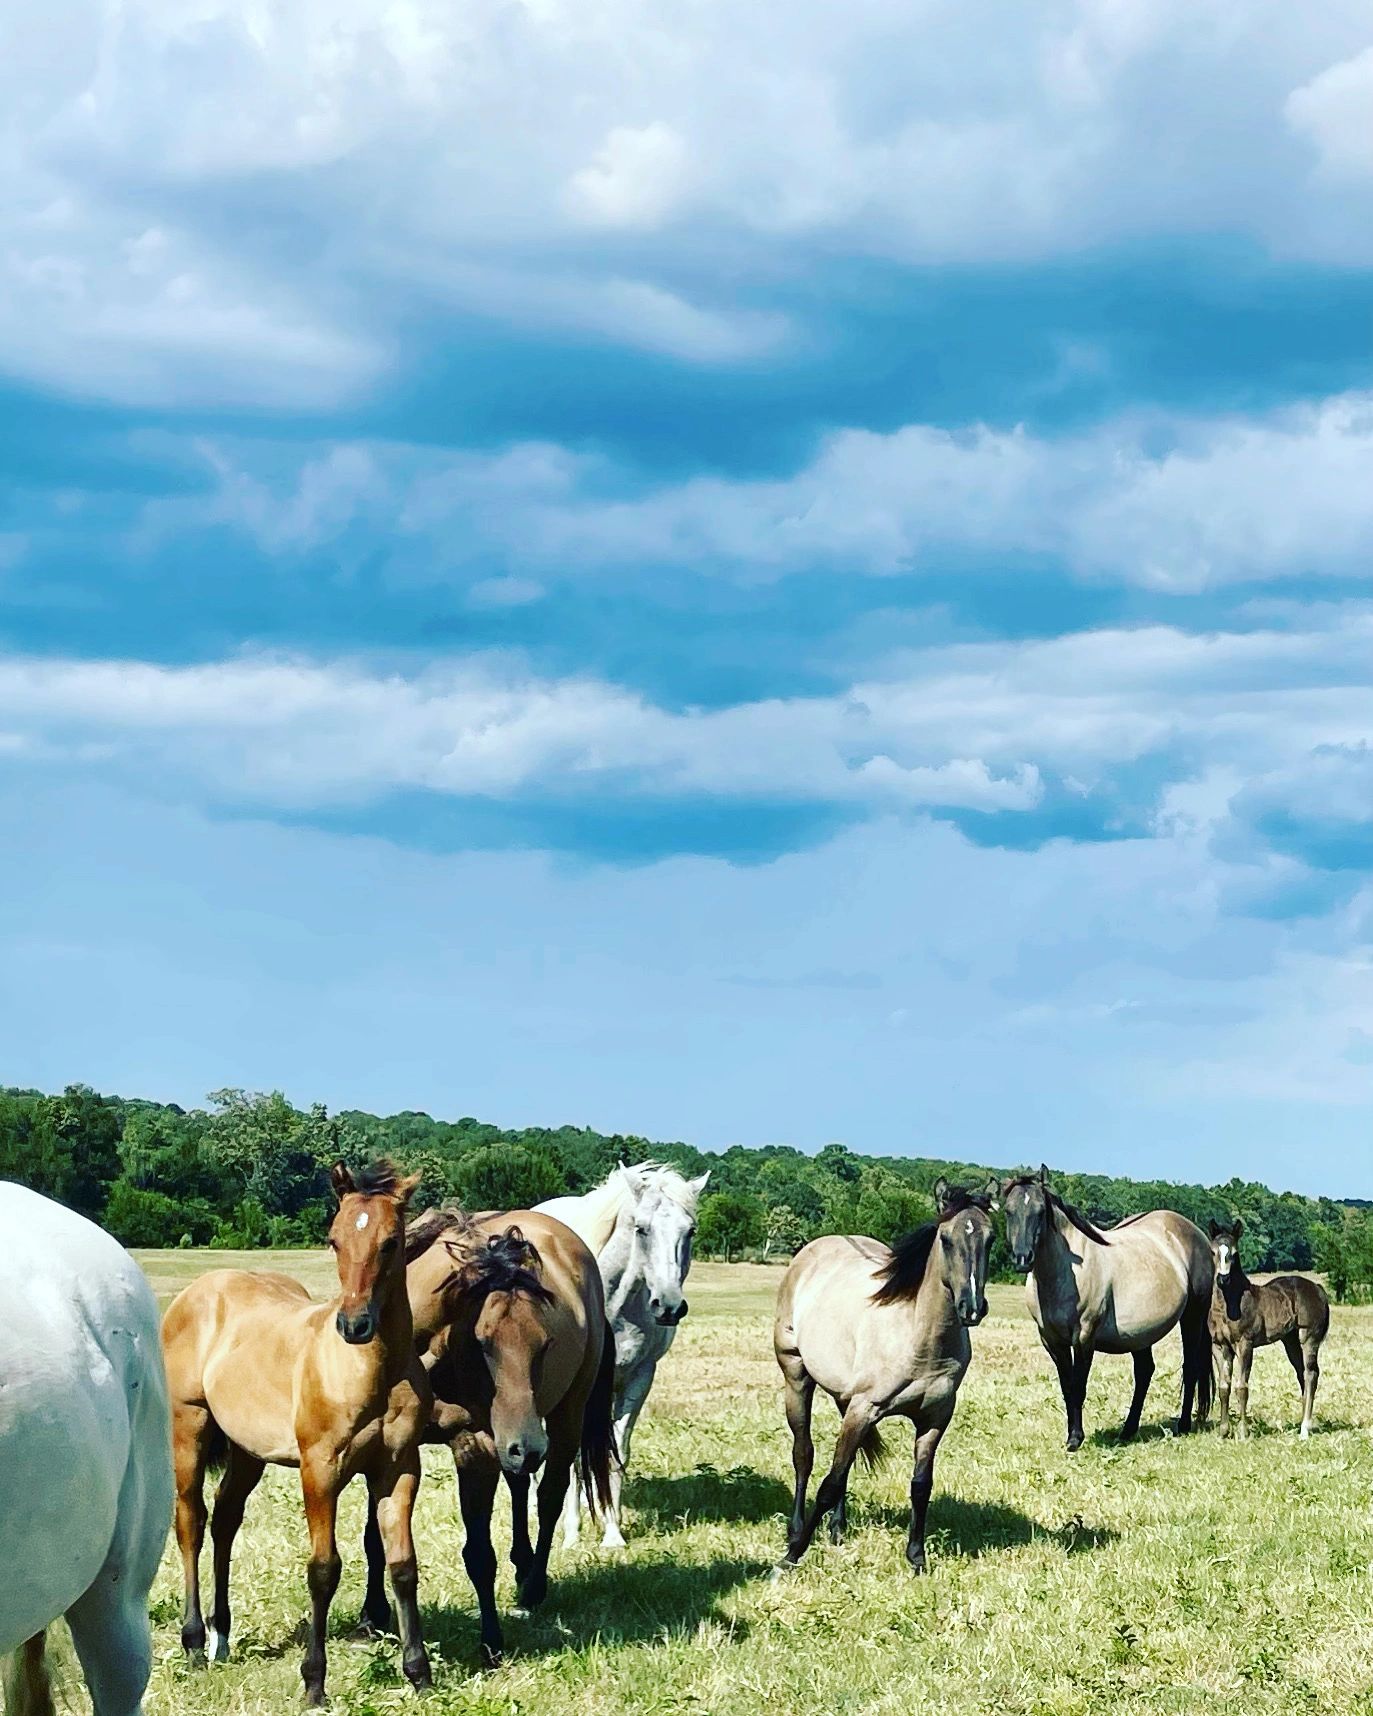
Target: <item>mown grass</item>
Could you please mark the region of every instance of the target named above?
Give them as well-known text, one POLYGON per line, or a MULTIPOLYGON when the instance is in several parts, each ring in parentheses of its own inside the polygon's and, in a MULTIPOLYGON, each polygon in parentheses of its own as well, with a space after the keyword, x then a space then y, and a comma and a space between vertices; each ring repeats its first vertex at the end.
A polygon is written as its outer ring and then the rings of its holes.
MULTIPOLYGON (((437 1690, 428 1710, 486 1716, 619 1716, 624 1710, 739 1716, 799 1713, 948 1711, 1017 1716, 1095 1711, 1373 1714, 1373 1447, 1373 1311, 1337 1311, 1326 1349, 1316 1437, 1298 1443, 1296 1386, 1280 1348, 1255 1360, 1251 1441, 1174 1440, 1163 1426, 1177 1407, 1178 1355, 1174 1338, 1164 1348, 1141 1439, 1121 1448, 1111 1434, 1129 1398, 1129 1363, 1099 1360, 1088 1401, 1090 1442, 1075 1456, 1065 1454, 1057 1388, 1016 1289, 994 1289, 992 1316, 974 1336, 975 1361, 939 1461, 930 1524, 931 1575, 917 1580, 903 1562, 909 1437, 899 1424, 889 1429, 896 1457, 879 1472, 854 1478, 850 1540, 837 1550, 821 1538, 799 1572, 776 1586, 766 1577, 781 1548, 791 1469, 769 1329, 778 1270, 698 1265, 691 1279, 692 1312, 663 1371, 634 1448, 626 1554, 555 1551, 551 1599, 533 1619, 507 1618, 508 1662, 498 1672, 474 1674, 477 1641, 450 1471, 432 1450, 417 1516, 426 1635, 435 1651, 437 1690)), ((157 1661, 147 1709, 191 1716, 260 1716, 298 1702, 305 1540, 295 1474, 272 1472, 252 1502, 236 1560, 234 1661, 212 1670, 185 1670, 176 1640, 181 1578, 170 1546, 154 1602, 157 1661)), ((343 1517, 346 1570, 336 1607, 329 1680, 335 1708, 360 1715, 408 1708, 393 1649, 349 1637, 360 1599, 361 1493, 352 1494, 343 1517)), ((195 1269, 234 1259, 169 1252, 144 1259, 164 1298, 195 1269)), ((327 1258, 283 1260, 320 1288, 328 1279, 327 1258)), ((821 1470, 837 1420, 827 1405, 816 1413, 821 1470)))

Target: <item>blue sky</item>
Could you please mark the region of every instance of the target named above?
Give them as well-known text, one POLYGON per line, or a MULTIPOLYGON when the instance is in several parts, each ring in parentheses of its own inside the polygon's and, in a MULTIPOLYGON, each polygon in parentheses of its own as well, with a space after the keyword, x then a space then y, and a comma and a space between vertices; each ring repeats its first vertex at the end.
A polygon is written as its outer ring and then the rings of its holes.
POLYGON ((0 1025, 5 1079, 197 1100, 218 1085, 281 1086, 297 1100, 615 1128, 696 1141, 852 1146, 1373 1195, 1373 39, 1363 7, 1080 0, 1008 14, 1000 4, 701 6, 672 17, 620 0, 303 0, 280 10, 236 0, 59 1, 24 26, 0 73, 13 136, 0 164, 0 1025))

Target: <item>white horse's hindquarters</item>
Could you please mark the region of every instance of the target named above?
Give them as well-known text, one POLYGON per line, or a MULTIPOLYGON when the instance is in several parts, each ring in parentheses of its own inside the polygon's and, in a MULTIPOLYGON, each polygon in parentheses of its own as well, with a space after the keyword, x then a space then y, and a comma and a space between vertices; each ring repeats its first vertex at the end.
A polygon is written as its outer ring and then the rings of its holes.
POLYGON ((45 1370, 11 1368, 7 1339, 0 1335, 0 1371, 7 1379, 0 1396, 13 1410, 0 1416, 0 1544, 4 1547, 5 1577, 0 1580, 0 1653, 12 1650, 64 1613, 84 1594, 103 1567, 116 1531, 122 1486, 130 1452, 130 1425, 121 1380, 108 1371, 98 1390, 72 1388, 45 1370))

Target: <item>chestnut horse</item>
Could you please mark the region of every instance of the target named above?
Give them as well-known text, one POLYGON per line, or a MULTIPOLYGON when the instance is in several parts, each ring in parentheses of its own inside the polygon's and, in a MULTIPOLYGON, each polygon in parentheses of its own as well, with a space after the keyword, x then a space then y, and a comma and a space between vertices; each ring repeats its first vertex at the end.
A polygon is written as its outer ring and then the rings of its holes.
POLYGON ((1330 1302, 1321 1285, 1302 1276, 1276 1276, 1261 1285, 1252 1281, 1241 1266, 1239 1250, 1244 1223, 1238 1218, 1228 1225, 1209 1223, 1215 1278, 1209 1325, 1219 1379, 1219 1429, 1224 1436, 1230 1433, 1231 1388, 1236 1359, 1239 1365, 1234 1391, 1241 1437, 1248 1435, 1248 1401, 1250 1368, 1255 1347, 1282 1341, 1304 1399, 1300 1435, 1304 1441, 1310 1436, 1319 1374, 1319 1351, 1330 1324, 1330 1302))
MULTIPOLYGON (((559 1220, 531 1211, 468 1215, 434 1210, 417 1220, 408 1239, 408 1285, 415 1340, 434 1392, 432 1419, 423 1439, 452 1447, 465 1532, 464 1562, 478 1599, 483 1658, 492 1665, 500 1660, 504 1639, 495 1603, 496 1558, 491 1538, 491 1512, 502 1473, 512 1494, 512 1556, 521 1606, 532 1609, 547 1595, 547 1566, 554 1532, 576 1462, 586 1491, 608 1506, 614 1450, 612 1410, 615 1355, 597 1262, 582 1240, 559 1220), (530 1479, 539 1468, 537 1542, 531 1547, 528 1524, 530 1479)), ((366 1537, 369 1573, 364 1622, 383 1631, 389 1624, 375 1519, 370 1513, 366 1537)))
POLYGON ((916 1573, 925 1568, 925 1529, 936 1451, 954 1413, 957 1391, 971 1359, 970 1330, 986 1316, 985 1285, 992 1228, 988 1213, 997 1182, 977 1194, 940 1180, 934 1190, 939 1219, 888 1246, 868 1237, 832 1235, 810 1242, 791 1261, 779 1289, 774 1332, 775 1353, 784 1378, 786 1418, 792 1433, 795 1493, 786 1553, 778 1573, 798 1564, 824 1515, 831 1514, 830 1537, 838 1542, 845 1527, 847 1486, 852 1463, 861 1452, 871 1461, 880 1453, 879 1422, 890 1415, 910 1418, 916 1435, 907 1560, 916 1573), (810 1418, 817 1382, 835 1401, 843 1416, 832 1462, 807 1513, 806 1496, 814 1455, 810 1418))
POLYGON ((175 1526, 184 1569, 183 1649, 196 1655, 205 1649, 198 1566, 206 1518, 202 1487, 207 1466, 225 1460, 211 1524, 215 1581, 209 1652, 215 1661, 227 1657, 230 1626, 228 1586, 232 1548, 246 1502, 268 1463, 299 1467, 311 1544, 308 1578, 313 1610, 302 1672, 308 1704, 324 1703, 327 1616, 341 1574, 335 1526, 339 1494, 355 1474, 366 1475, 399 1612, 404 1672, 418 1691, 430 1685, 430 1667, 420 1631, 411 1515, 420 1476, 420 1438, 430 1410, 429 1385, 416 1356, 405 1274, 405 1206, 419 1178, 402 1179, 390 1163, 380 1162, 353 1177, 341 1162, 331 1172, 339 1207, 329 1232, 342 1292, 328 1304, 315 1303, 298 1281, 272 1272, 221 1270, 203 1275, 180 1293, 166 1312, 163 1341, 171 1400, 177 1495, 175 1526))

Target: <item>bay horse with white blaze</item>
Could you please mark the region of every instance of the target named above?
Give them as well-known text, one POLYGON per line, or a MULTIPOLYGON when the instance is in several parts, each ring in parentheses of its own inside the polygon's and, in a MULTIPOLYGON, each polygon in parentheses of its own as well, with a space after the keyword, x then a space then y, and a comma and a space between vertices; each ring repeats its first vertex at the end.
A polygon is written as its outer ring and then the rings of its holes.
POLYGON ((1011 1178, 1004 1188, 1007 1240, 1017 1268, 1027 1272, 1027 1301, 1042 1342, 1057 1368, 1066 1413, 1068 1451, 1077 1451, 1084 1439, 1082 1412, 1094 1353, 1133 1354, 1135 1392, 1120 1434, 1126 1440, 1137 1432, 1145 1399, 1155 1368, 1152 1349, 1174 1326, 1180 1326, 1183 1352, 1183 1389, 1178 1434, 1192 1429, 1194 1403, 1197 1420, 1207 1418, 1213 1385, 1208 1327, 1213 1275, 1210 1247, 1199 1229, 1184 1217, 1167 1209, 1131 1216, 1104 1232, 1049 1187, 1047 1169, 1011 1178))
POLYGON ((789 1265, 779 1290, 774 1331, 775 1353, 784 1378, 786 1415, 792 1434, 795 1492, 782 1571, 798 1563, 825 1514, 831 1515, 831 1539, 838 1542, 846 1525, 847 1485, 853 1462, 861 1452, 872 1462, 881 1450, 878 1424, 890 1415, 910 1418, 916 1434, 907 1560, 917 1573, 925 1568, 925 1529, 936 1451, 954 1412, 957 1392, 972 1356, 968 1331, 987 1315, 985 1291, 995 1180, 981 1194, 950 1186, 942 1178, 935 1187, 937 1220, 889 1246, 864 1236, 825 1236, 803 1247, 789 1265), (843 1417, 831 1464, 807 1512, 806 1497, 814 1456, 810 1422, 816 1384, 833 1398, 843 1417))
POLYGON ((184 1570, 183 1649, 197 1656, 207 1645, 199 1592, 199 1560, 206 1518, 202 1487, 208 1465, 225 1460, 212 1518, 214 1593, 209 1641, 212 1659, 228 1656, 230 1559, 245 1505, 268 1463, 299 1467, 311 1545, 308 1580, 312 1603, 308 1646, 302 1668, 308 1704, 324 1703, 327 1617, 341 1575, 335 1526, 339 1495, 354 1475, 365 1474, 397 1603, 404 1672, 417 1690, 428 1689, 431 1672, 420 1629, 411 1516, 420 1478, 420 1436, 428 1418, 431 1391, 415 1352, 405 1273, 405 1206, 420 1176, 404 1179, 389 1162, 380 1162, 354 1176, 339 1162, 330 1177, 340 1203, 328 1236, 337 1261, 341 1294, 328 1304, 319 1304, 291 1277, 268 1272, 223 1270, 206 1273, 181 1292, 168 1308, 162 1332, 172 1403, 177 1492, 176 1529, 184 1570))
MULTIPOLYGON (((408 1240, 407 1285, 416 1345, 432 1387, 433 1407, 423 1440, 449 1444, 455 1461, 465 1537, 463 1559, 478 1599, 483 1659, 492 1666, 502 1658, 503 1636, 495 1601, 496 1558, 491 1538, 491 1512, 502 1474, 511 1490, 513 1562, 521 1606, 532 1609, 546 1597, 548 1556, 574 1465, 579 1464, 587 1494, 606 1505, 614 1453, 611 1410, 615 1356, 596 1261, 584 1243, 560 1221, 529 1210, 471 1216, 455 1211, 429 1211, 416 1222, 408 1240), (529 1539, 529 1497, 532 1475, 539 1470, 537 1542, 529 1539)), ((375 1520, 370 1513, 366 1536, 369 1576, 363 1620, 383 1631, 389 1623, 375 1520)))
POLYGON ((1249 1380, 1254 1348, 1281 1340, 1295 1373, 1303 1401, 1300 1438, 1309 1438, 1320 1371, 1319 1351, 1330 1324, 1330 1302, 1321 1284, 1301 1276, 1283 1275, 1258 1285, 1247 1276, 1239 1259, 1243 1221, 1237 1218, 1229 1224, 1209 1223, 1216 1279, 1208 1324, 1219 1374, 1220 1430, 1225 1436, 1230 1433, 1231 1388, 1236 1359, 1239 1367, 1234 1392, 1240 1435, 1247 1436, 1249 1380))
POLYGON ((19 1184, 0 1185, 0 1539, 6 1566, 0 1585, 0 1656, 15 1653, 4 1669, 7 1716, 52 1716, 53 1704, 46 1660, 46 1628, 65 1616, 97 1716, 139 1716, 152 1659, 147 1603, 170 1523, 173 1489, 167 1398, 156 1300, 139 1267, 116 1241, 85 1218, 19 1184))

